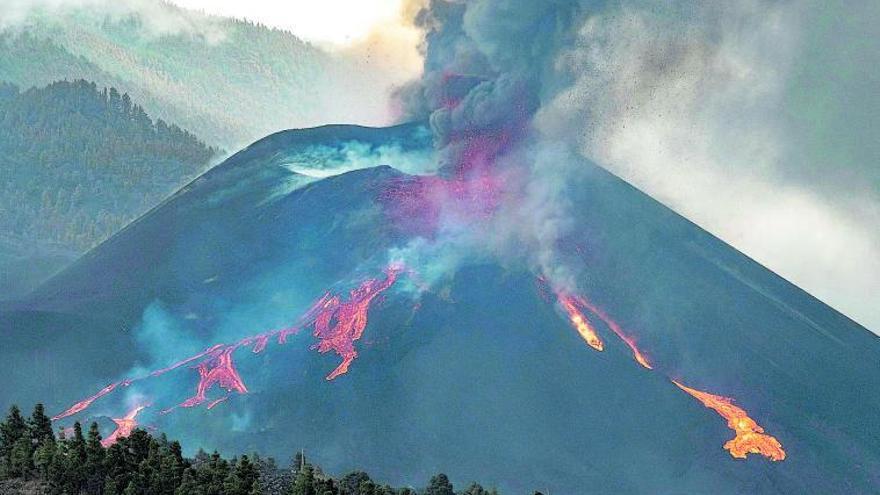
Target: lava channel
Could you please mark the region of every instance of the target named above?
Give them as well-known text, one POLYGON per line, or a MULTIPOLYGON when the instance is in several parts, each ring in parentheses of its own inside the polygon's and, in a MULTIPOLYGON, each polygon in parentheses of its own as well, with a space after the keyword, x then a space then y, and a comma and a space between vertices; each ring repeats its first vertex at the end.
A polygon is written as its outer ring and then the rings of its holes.
POLYGON ((55 421, 74 415, 86 409, 96 400, 110 393, 117 387, 124 382, 116 382, 108 385, 93 395, 76 403, 62 413, 52 417, 52 420, 55 421))
POLYGON ((248 390, 235 367, 232 355, 239 345, 231 345, 222 350, 216 357, 199 363, 197 370, 200 376, 196 394, 179 405, 186 408, 197 406, 205 402, 207 398, 207 391, 216 384, 229 392, 234 391, 244 395, 248 390))
POLYGON ((603 342, 599 337, 597 333, 579 307, 577 298, 557 291, 557 296, 560 304, 568 315, 571 323, 588 345, 601 352, 604 348, 603 342))
POLYGON ((781 444, 775 437, 765 434, 763 428, 750 418, 745 410, 733 404, 733 399, 715 395, 688 387, 677 381, 672 380, 675 385, 695 398, 708 408, 712 409, 727 420, 727 426, 735 432, 735 437, 724 444, 724 448, 735 458, 745 459, 748 454, 760 454, 774 461, 781 461, 787 458, 781 444))
POLYGON ((251 346, 252 353, 258 354, 266 348, 272 338, 276 338, 279 345, 285 344, 289 336, 298 333, 301 329, 313 327, 318 341, 312 348, 324 353, 333 350, 344 359, 326 379, 331 380, 347 372, 353 360, 358 356, 353 343, 361 338, 367 323, 367 313, 370 305, 377 296, 394 284, 403 267, 393 264, 385 269, 386 278, 382 279, 368 279, 351 291, 347 301, 328 292, 310 307, 293 326, 245 337, 234 343, 213 345, 196 354, 138 377, 128 378, 108 385, 93 395, 74 404, 66 410, 51 419, 55 421, 80 413, 90 407, 95 401, 117 389, 139 381, 157 377, 189 365, 198 372, 199 378, 195 394, 178 405, 162 410, 160 414, 165 414, 178 407, 190 408, 206 403, 209 410, 227 400, 233 392, 244 394, 249 392, 234 364, 233 354, 238 348, 251 346), (226 394, 210 401, 208 393, 215 386, 225 390, 226 394))
POLYGON ((584 307, 603 321, 609 329, 617 335, 630 349, 636 362, 645 368, 651 370, 653 369, 649 361, 636 345, 634 338, 626 334, 618 324, 612 319, 600 308, 594 305, 580 294, 574 298, 582 307, 584 307))
POLYGON ((343 360, 325 379, 332 380, 346 372, 358 354, 353 343, 360 339, 367 324, 368 312, 371 302, 394 283, 401 269, 400 267, 393 266, 386 269, 386 276, 384 280, 368 279, 358 287, 350 291, 349 299, 343 302, 339 296, 332 296, 328 293, 324 295, 315 307, 313 335, 320 340, 311 347, 321 353, 335 351, 343 360))

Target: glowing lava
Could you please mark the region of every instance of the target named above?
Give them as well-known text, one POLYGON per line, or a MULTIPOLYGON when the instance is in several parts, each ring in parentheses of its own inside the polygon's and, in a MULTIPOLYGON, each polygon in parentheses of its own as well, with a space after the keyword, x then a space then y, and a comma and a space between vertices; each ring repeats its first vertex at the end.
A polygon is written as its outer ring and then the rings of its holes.
POLYGON ((628 336, 616 322, 612 319, 600 308, 594 305, 583 296, 577 295, 576 299, 580 305, 584 307, 599 318, 631 349, 634 358, 640 365, 649 370, 653 369, 648 360, 636 345, 634 338, 628 336))
POLYGON ((387 289, 394 283, 400 270, 397 266, 386 269, 386 276, 385 280, 369 279, 351 291, 347 302, 342 302, 339 296, 331 296, 327 292, 317 305, 318 310, 314 320, 314 335, 320 341, 312 347, 322 354, 334 350, 344 360, 325 379, 331 380, 347 372, 350 365, 358 355, 353 343, 360 339, 367 324, 367 315, 369 307, 374 298, 387 289))
POLYGON ((684 391, 696 398, 708 408, 715 410, 718 414, 727 420, 727 426, 735 432, 735 437, 724 444, 724 448, 735 458, 745 459, 748 454, 760 454, 774 461, 784 460, 786 456, 781 444, 775 437, 764 434, 764 429, 748 416, 747 412, 734 404, 732 399, 714 395, 688 387, 672 379, 674 384, 684 391))
POLYGON ((106 448, 116 443, 119 438, 123 438, 129 436, 137 426, 136 416, 146 407, 142 405, 139 405, 127 413, 124 418, 113 419, 117 426, 111 435, 101 441, 101 444, 106 448))
POLYGON ((579 308, 575 297, 561 293, 557 293, 559 302, 567 314, 572 325, 589 345, 598 351, 604 350, 604 345, 602 341, 595 330, 591 325, 589 321, 579 308))
POLYGON ((121 382, 113 383, 108 385, 95 394, 76 403, 68 409, 52 418, 53 422, 76 414, 86 409, 96 400, 112 392, 121 382))
MULTIPOLYGON (((727 426, 735 432, 735 437, 724 444, 724 448, 735 458, 745 459, 748 454, 760 454, 774 461, 783 461, 787 455, 778 439, 764 433, 764 429, 748 416, 747 412, 734 404, 732 399, 690 388, 675 380, 670 380, 679 388, 697 399, 706 407, 712 409, 727 420, 727 426)), ((601 309, 582 296, 569 294, 560 290, 555 290, 559 303, 568 315, 571 322, 588 344, 601 352, 603 344, 588 320, 581 310, 585 309, 603 321, 631 350, 635 361, 648 370, 653 370, 652 365, 636 345, 635 340, 624 332, 622 328, 601 309)), ((546 279, 542 276, 538 276, 539 290, 545 287, 546 279)))
POLYGON ((367 324, 367 315, 370 305, 377 296, 394 284, 403 269, 401 265, 393 264, 385 268, 385 279, 368 279, 350 292, 347 300, 327 292, 302 315, 293 326, 245 337, 234 343, 213 345, 196 354, 140 376, 126 379, 108 385, 93 395, 78 402, 51 419, 58 420, 80 413, 90 407, 95 401, 117 389, 139 381, 154 378, 188 365, 197 371, 199 376, 195 394, 176 406, 162 410, 161 414, 169 413, 177 407, 191 408, 206 403, 206 408, 210 409, 227 400, 233 392, 244 394, 249 392, 234 364, 233 355, 238 348, 250 346, 253 354, 262 353, 274 336, 279 345, 286 343, 288 337, 298 333, 301 329, 313 327, 313 335, 319 340, 312 348, 322 353, 334 351, 344 359, 326 378, 331 380, 346 372, 357 355, 354 343, 361 338, 367 324), (211 400, 208 395, 215 386, 226 391, 225 395, 211 400))
POLYGON ((195 395, 179 405, 183 407, 193 407, 205 402, 207 391, 216 384, 229 392, 234 391, 244 395, 248 391, 234 365, 232 354, 239 346, 233 345, 226 348, 214 358, 201 362, 197 369, 200 378, 195 395))
POLYGON ((150 375, 155 377, 176 369, 183 366, 209 355, 215 354, 223 348, 223 344, 217 344, 212 346, 197 354, 179 361, 167 367, 151 372, 150 375))

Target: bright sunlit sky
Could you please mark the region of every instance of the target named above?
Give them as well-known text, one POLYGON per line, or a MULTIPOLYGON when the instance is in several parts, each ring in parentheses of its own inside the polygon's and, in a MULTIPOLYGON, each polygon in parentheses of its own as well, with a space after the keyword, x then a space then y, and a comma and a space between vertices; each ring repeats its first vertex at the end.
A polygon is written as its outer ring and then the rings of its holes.
POLYGON ((182 7, 217 15, 244 18, 271 26, 286 29, 306 40, 321 44, 342 45, 362 39, 370 34, 373 29, 380 25, 393 22, 398 18, 403 0, 169 0, 182 7))

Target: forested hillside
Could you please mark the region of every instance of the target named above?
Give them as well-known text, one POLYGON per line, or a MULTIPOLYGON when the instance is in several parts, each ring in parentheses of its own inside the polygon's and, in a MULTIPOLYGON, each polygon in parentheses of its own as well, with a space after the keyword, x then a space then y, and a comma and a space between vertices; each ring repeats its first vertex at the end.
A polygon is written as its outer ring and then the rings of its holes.
POLYGON ((127 95, 112 88, 99 88, 96 84, 79 80, 57 82, 43 88, 22 91, 9 83, 0 84, 0 228, 4 247, 30 252, 53 248, 80 253, 95 245, 159 202, 181 185, 208 167, 217 150, 204 144, 191 133, 160 119, 154 120, 127 95))
POLYGON ((0 29, 0 78, 23 87, 42 86, 61 79, 85 79, 129 93, 150 115, 178 123, 212 144, 235 150, 273 132, 294 127, 307 127, 336 121, 367 122, 384 105, 385 97, 373 79, 384 77, 370 73, 370 66, 357 66, 307 43, 288 32, 244 21, 210 16, 177 8, 159 0, 123 1, 80 8, 73 4, 35 13, 12 27, 0 29))
MULTIPOLYGON (((113 441, 102 438, 98 423, 92 423, 85 434, 79 422, 56 435, 42 405, 38 403, 28 419, 14 405, 0 425, 0 494, 173 495, 455 495, 454 487, 443 473, 433 476, 423 490, 410 487, 396 488, 374 481, 364 471, 355 471, 338 478, 325 474, 320 467, 308 461, 303 452, 297 452, 289 468, 280 468, 273 458, 261 458, 258 454, 244 455, 227 460, 218 453, 208 454, 200 449, 193 459, 184 457, 182 445, 163 436, 155 437, 143 429, 135 429, 113 441)), ((496 490, 487 490, 475 482, 458 495, 498 495, 496 490)))

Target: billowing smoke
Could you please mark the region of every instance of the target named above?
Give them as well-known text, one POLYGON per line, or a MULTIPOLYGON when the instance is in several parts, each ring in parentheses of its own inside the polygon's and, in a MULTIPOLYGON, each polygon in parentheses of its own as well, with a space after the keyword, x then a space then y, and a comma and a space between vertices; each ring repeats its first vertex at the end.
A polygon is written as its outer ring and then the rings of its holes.
POLYGON ((586 21, 593 7, 593 2, 472 1, 462 2, 433 1, 417 15, 417 22, 425 31, 425 67, 422 79, 400 90, 399 97, 405 102, 411 116, 429 119, 441 163, 441 174, 456 185, 450 187, 456 194, 422 194, 421 200, 439 195, 443 229, 461 222, 479 226, 480 240, 495 255, 525 259, 537 273, 549 278, 556 285, 576 290, 572 269, 560 260, 556 248, 569 229, 571 215, 567 200, 567 180, 583 160, 569 144, 533 125, 536 113, 574 79, 555 69, 557 55, 576 40, 579 25, 586 21))
POLYGON ((836 6, 838 15, 812 1, 747 1, 731 3, 629 1, 624 2, 483 0, 464 2, 434 0, 416 16, 425 33, 425 67, 422 79, 398 91, 410 116, 429 117, 447 176, 476 176, 492 170, 520 169, 520 173, 502 172, 506 188, 519 189, 521 208, 507 208, 492 227, 499 235, 496 248, 503 250, 512 238, 531 246, 532 263, 561 285, 569 278, 554 249, 566 230, 565 184, 583 156, 612 171, 754 258, 871 328, 880 328, 880 314, 870 298, 880 290, 880 190, 876 189, 878 151, 866 129, 877 128, 877 99, 872 97, 865 67, 875 64, 878 50, 863 41, 877 38, 876 25, 859 19, 877 18, 877 8, 862 2, 836 6), (512 174, 523 182, 510 184, 512 174))

